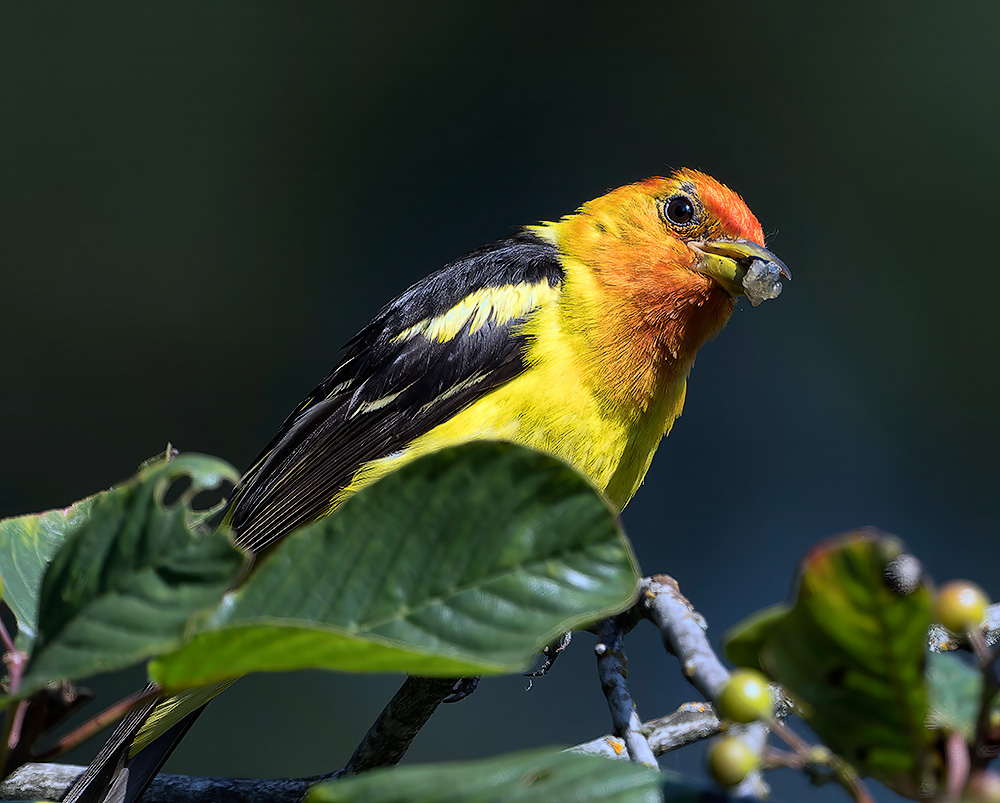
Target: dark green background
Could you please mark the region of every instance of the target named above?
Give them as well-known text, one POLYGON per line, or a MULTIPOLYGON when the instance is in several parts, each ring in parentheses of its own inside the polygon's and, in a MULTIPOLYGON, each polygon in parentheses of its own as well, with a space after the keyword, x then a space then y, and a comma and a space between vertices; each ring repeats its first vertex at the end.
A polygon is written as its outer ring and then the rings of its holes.
MULTIPOLYGON (((327 3, 4 5, 0 11, 0 253, 3 386, 0 395, 0 515, 57 507, 122 479, 168 441, 246 466, 288 412, 334 362, 337 350, 387 299, 444 262, 521 224, 557 217, 611 187, 682 165, 704 169, 742 193, 795 278, 778 302, 738 309, 725 333, 704 349, 693 372, 686 410, 623 519, 645 571, 673 573, 711 623, 714 636, 752 610, 784 597, 799 556, 820 537, 872 523, 901 535, 938 578, 971 575, 999 597, 995 252, 1000 117, 996 4, 632 3, 327 3)), ((340 765, 399 679, 306 675, 290 686, 281 678, 248 678, 211 707, 176 756, 174 771, 277 775, 321 772, 340 765)), ((582 635, 552 675, 525 692, 522 678, 487 682, 471 700, 440 712, 412 750, 419 759, 480 755, 542 743, 585 741, 607 730, 608 718, 589 654, 593 638, 582 635)), ((646 627, 631 637, 632 683, 643 717, 661 715, 692 696, 646 627)))

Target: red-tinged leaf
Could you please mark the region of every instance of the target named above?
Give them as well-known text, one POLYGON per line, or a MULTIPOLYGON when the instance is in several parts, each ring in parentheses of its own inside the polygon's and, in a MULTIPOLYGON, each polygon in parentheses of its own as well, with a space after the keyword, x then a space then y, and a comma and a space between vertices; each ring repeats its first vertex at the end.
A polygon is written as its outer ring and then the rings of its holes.
POLYGON ((874 777, 907 797, 925 793, 935 782, 930 747, 932 735, 925 726, 927 703, 924 670, 931 597, 913 558, 905 555, 899 540, 875 531, 857 531, 825 541, 805 557, 794 603, 785 610, 774 608, 727 633, 727 655, 741 663, 753 665, 784 686, 798 703, 800 712, 827 745, 853 765, 860 774, 874 777))

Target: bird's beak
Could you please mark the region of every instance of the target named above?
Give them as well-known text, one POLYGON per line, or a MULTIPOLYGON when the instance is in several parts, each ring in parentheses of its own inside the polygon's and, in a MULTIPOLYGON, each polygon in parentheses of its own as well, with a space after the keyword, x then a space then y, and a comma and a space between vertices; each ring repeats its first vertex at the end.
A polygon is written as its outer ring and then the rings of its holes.
POLYGON ((790 280, 791 274, 787 267, 770 251, 757 243, 746 240, 712 240, 688 243, 690 247, 700 259, 700 264, 695 266, 697 270, 715 280, 733 296, 744 295, 743 279, 754 260, 776 263, 781 275, 790 280))

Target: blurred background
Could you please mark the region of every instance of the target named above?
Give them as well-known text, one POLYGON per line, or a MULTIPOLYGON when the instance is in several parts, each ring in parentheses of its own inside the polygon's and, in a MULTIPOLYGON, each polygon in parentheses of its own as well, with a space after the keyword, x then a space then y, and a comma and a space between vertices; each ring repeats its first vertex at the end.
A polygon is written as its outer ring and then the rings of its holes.
MULTIPOLYGON (((702 169, 741 192, 794 277, 779 300, 755 309, 742 301, 726 331, 703 349, 692 374, 686 410, 623 519, 645 573, 672 573, 710 623, 713 638, 754 610, 786 597, 799 559, 815 540, 860 525, 875 525, 902 537, 938 580, 970 575, 998 598, 997 323, 990 244, 999 214, 997 4, 807 4, 789 1, 750 4, 478 2, 4 6, 0 16, 0 328, 5 382, 0 387, 0 516, 61 506, 125 478, 168 442, 247 466, 287 414, 337 360, 337 350, 385 301, 438 266, 521 225, 557 217, 615 186, 684 165, 702 169)), ((248 677, 212 705, 167 766, 175 772, 278 776, 318 773, 340 767, 400 679, 307 673, 299 678, 248 677)), ((442 709, 417 740, 408 760, 453 759, 592 739, 611 728, 591 657, 594 638, 583 634, 547 678, 487 680, 470 700, 442 709)), ((642 718, 659 717, 694 696, 651 627, 630 636, 631 683, 642 718)), ((804 780, 777 775, 778 799, 846 800, 839 790, 806 791, 804 780)), ((93 682, 107 704, 142 681, 135 672, 93 682)), ((697 750, 665 757, 662 765, 700 773, 697 750)), ((70 758, 89 761, 96 744, 70 758)))

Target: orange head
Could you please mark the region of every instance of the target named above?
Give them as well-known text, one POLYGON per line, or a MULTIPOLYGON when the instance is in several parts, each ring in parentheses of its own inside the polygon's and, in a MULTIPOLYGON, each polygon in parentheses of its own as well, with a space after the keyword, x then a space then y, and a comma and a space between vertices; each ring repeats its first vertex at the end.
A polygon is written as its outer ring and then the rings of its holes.
POLYGON ((698 348, 724 325, 734 308, 736 297, 744 294, 743 279, 754 260, 776 263, 787 276, 787 270, 764 246, 761 225, 737 193, 703 173, 685 169, 666 177, 651 178, 619 188, 583 205, 575 214, 534 230, 557 246, 567 269, 567 291, 577 294, 575 315, 590 319, 599 349, 624 372, 632 373, 642 365, 667 367, 670 373, 686 372, 698 348))
POLYGON ((600 273, 617 272, 622 274, 621 281, 639 285, 648 281, 675 286, 705 287, 708 278, 731 296, 743 295, 742 279, 751 261, 758 259, 781 263, 764 246, 761 226, 739 195, 709 176, 693 170, 681 169, 668 178, 656 177, 621 187, 583 205, 578 212, 555 225, 560 250, 569 257, 578 259, 600 273), (729 266, 712 257, 728 258, 729 266))

